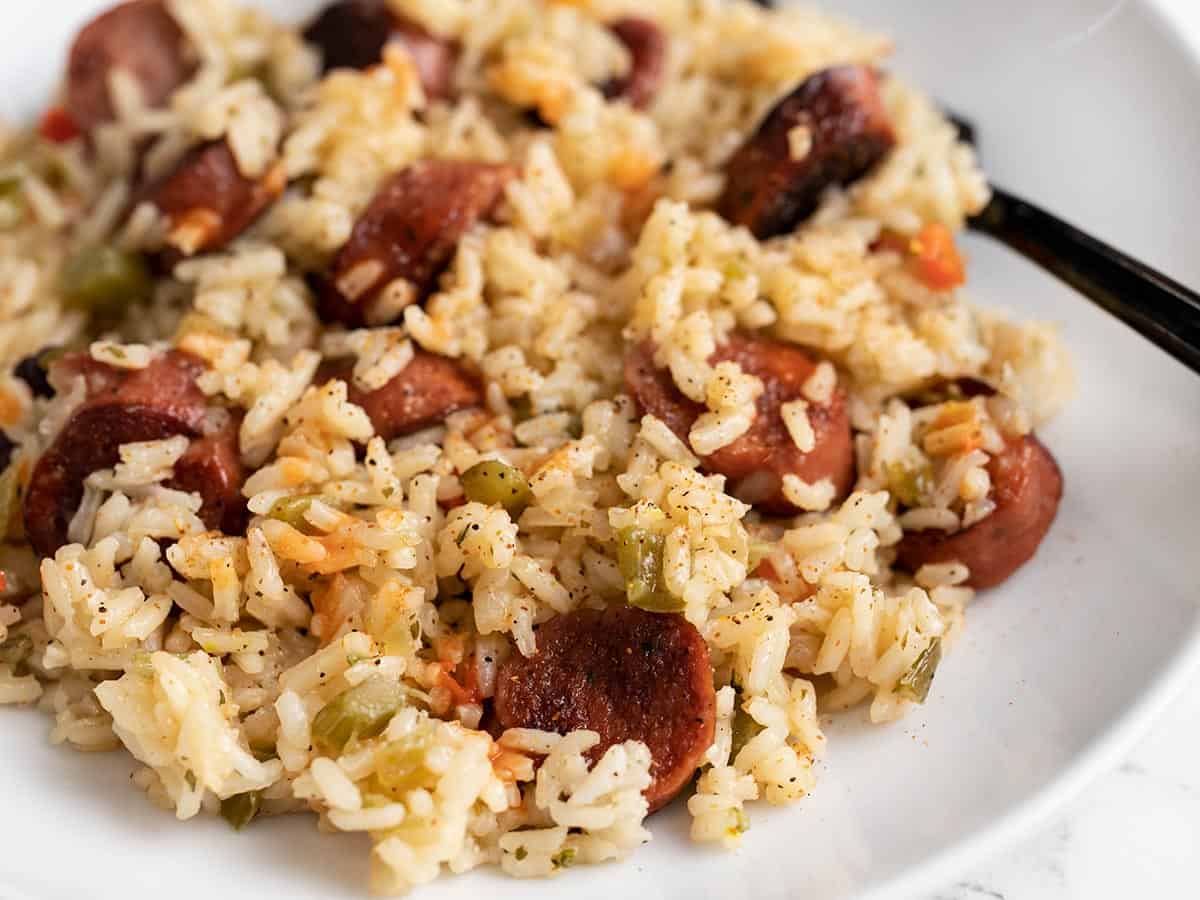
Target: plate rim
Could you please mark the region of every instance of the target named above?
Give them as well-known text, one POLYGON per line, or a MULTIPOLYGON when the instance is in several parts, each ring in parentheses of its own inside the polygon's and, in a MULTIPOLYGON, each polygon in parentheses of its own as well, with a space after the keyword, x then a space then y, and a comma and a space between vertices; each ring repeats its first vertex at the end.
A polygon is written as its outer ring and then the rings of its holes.
MULTIPOLYGON (((1200 673, 1200 614, 1196 615, 1175 652, 1162 660, 1162 664, 1144 680, 1143 694, 1071 758, 1041 787, 1027 794, 1004 813, 959 836, 918 862, 876 879, 869 879, 853 900, 895 900, 920 897, 950 887, 958 876, 1036 835, 1082 793, 1121 762, 1200 673)), ((1196 84, 1200 84, 1200 43, 1194 45, 1186 39, 1178 22, 1163 7, 1161 0, 1149 0, 1140 4, 1127 4, 1141 17, 1149 33, 1183 60, 1196 84)), ((11 900, 39 900, 0 876, 0 887, 11 900)))
MULTIPOLYGON (((1033 837, 1102 776, 1116 767, 1146 734, 1192 680, 1200 674, 1200 614, 1176 653, 1147 681, 1144 695, 1075 757, 1055 777, 1014 805, 1009 811, 952 842, 918 864, 885 877, 855 896, 854 900, 897 900, 902 897, 915 898, 951 885, 956 877, 1033 837)), ((1200 44, 1193 45, 1182 35, 1179 23, 1164 9, 1161 0, 1149 0, 1137 5, 1149 30, 1179 55, 1190 69, 1194 79, 1200 84, 1200 44)))

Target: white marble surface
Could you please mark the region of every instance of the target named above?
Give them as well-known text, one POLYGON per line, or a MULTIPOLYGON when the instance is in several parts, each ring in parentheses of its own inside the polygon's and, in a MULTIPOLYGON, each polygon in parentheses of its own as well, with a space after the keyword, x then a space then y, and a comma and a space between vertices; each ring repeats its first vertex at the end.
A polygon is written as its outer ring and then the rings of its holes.
POLYGON ((1199 677, 1121 765, 1090 786, 1048 827, 922 900, 1108 900, 1181 900, 1200 896, 1200 687, 1199 677))
MULTIPOLYGON (((1200 899, 1200 672, 1192 684, 1117 768, 1093 783, 1046 827, 922 900, 1170 900, 1200 899)), ((1156 0, 1157 5, 1177 22, 1186 37, 1200 53, 1200 0, 1156 0)))

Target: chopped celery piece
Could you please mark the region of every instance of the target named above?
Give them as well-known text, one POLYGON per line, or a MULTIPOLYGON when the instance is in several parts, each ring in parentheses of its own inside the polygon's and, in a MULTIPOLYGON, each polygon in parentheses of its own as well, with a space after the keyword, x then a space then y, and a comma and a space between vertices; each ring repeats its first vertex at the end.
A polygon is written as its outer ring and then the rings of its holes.
POLYGON ((941 637, 934 637, 920 654, 909 669, 898 681, 895 694, 918 703, 923 703, 927 697, 935 674, 942 657, 941 637))
POLYGON ((152 289, 152 280, 144 259, 140 254, 124 251, 112 246, 97 245, 83 249, 67 260, 61 274, 60 288, 67 305, 88 313, 115 315, 129 305, 149 299, 152 289))
POLYGON ((220 806, 220 814, 234 829, 239 831, 252 821, 257 815, 260 809, 262 792, 255 790, 231 796, 221 801, 220 806))
POLYGON ((329 755, 339 754, 351 740, 374 737, 382 733, 393 716, 403 705, 405 693, 401 683, 380 675, 372 675, 360 683, 342 692, 327 703, 313 719, 311 730, 314 742, 318 749, 329 755))
POLYGON ((632 606, 652 612, 661 613, 681 612, 685 607, 683 601, 669 593, 664 583, 662 572, 665 540, 663 536, 638 527, 628 527, 619 531, 617 535, 617 557, 618 565, 626 586, 627 603, 632 606))

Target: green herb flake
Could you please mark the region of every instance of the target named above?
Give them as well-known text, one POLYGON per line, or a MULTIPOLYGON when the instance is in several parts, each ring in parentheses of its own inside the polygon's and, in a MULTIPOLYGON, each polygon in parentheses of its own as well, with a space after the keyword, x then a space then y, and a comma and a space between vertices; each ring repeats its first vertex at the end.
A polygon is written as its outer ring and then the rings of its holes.
POLYGON ((239 831, 247 825, 258 815, 261 805, 261 791, 256 790, 230 796, 220 802, 220 814, 235 830, 239 831))
POLYGON ((920 654, 909 669, 898 681, 895 691, 897 695, 917 703, 923 703, 927 698, 934 676, 942 658, 942 643, 940 637, 934 637, 920 654))
POLYGON ((731 725, 731 739, 730 762, 732 763, 747 743, 761 732, 763 728, 752 716, 743 709, 738 696, 735 700, 735 710, 731 725))

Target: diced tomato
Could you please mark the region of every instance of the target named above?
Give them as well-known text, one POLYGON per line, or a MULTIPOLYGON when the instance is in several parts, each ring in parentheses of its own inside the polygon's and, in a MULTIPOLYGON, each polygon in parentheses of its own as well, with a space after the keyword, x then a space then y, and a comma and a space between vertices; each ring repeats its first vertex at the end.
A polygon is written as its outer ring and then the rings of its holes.
POLYGON ((57 106, 48 109, 44 114, 39 126, 39 132, 43 138, 51 142, 60 144, 69 142, 80 136, 81 132, 78 126, 64 108, 57 106))
POLYGON ((450 694, 456 706, 471 703, 479 703, 481 699, 478 686, 476 669, 473 657, 468 657, 464 662, 466 667, 461 685, 446 669, 444 663, 442 672, 437 681, 438 686, 444 687, 450 694))
POLYGON ((915 237, 909 238, 894 231, 884 230, 870 247, 874 251, 893 251, 905 257, 907 264, 913 274, 932 290, 946 291, 965 283, 965 267, 954 241, 953 233, 942 223, 929 223, 915 237))
POLYGON ((763 559, 758 564, 756 568, 750 573, 750 577, 762 579, 769 581, 779 581, 779 576, 775 568, 770 559, 763 559))
POLYGON ((6 591, 8 586, 6 573, 2 570, 0 570, 0 594, 6 591))
POLYGON ((930 223, 921 230, 911 244, 914 272, 926 286, 935 291, 945 291, 965 284, 965 268, 950 229, 940 223, 930 223))

